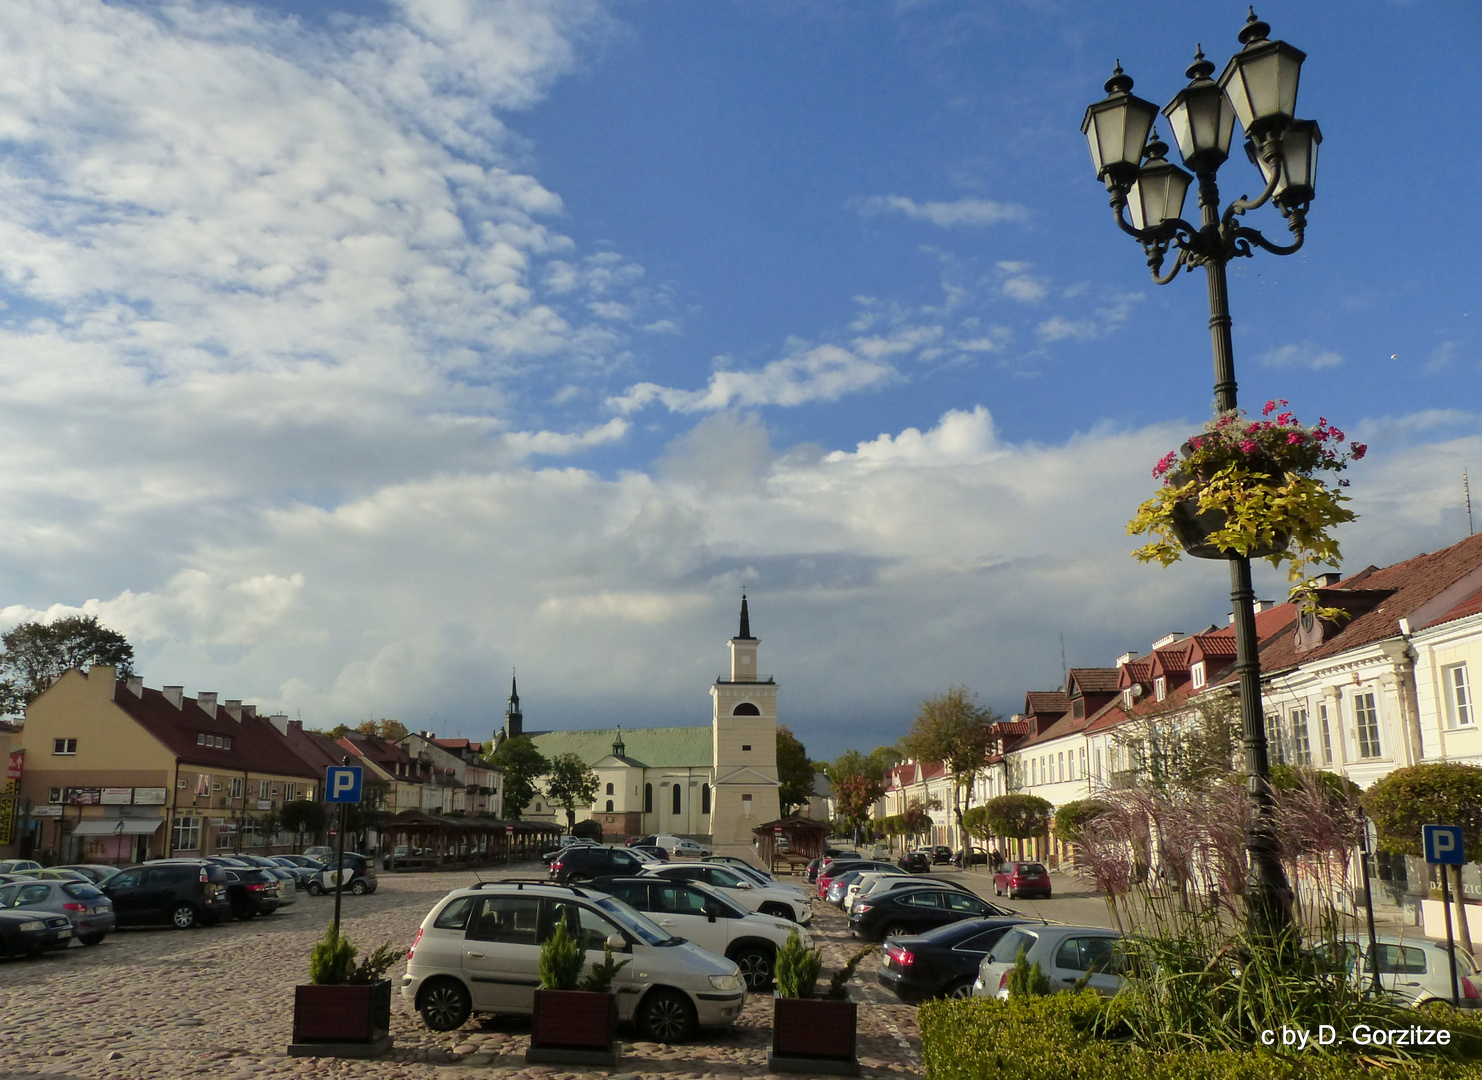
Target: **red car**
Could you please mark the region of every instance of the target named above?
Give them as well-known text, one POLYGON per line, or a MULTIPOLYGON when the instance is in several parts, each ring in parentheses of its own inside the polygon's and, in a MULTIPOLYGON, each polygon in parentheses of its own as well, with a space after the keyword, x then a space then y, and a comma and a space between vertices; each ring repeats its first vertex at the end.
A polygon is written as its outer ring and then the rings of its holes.
POLYGON ((995 895, 1015 898, 1033 896, 1049 899, 1052 895, 1051 882, 1046 867, 1040 862, 1006 862, 994 876, 995 895))

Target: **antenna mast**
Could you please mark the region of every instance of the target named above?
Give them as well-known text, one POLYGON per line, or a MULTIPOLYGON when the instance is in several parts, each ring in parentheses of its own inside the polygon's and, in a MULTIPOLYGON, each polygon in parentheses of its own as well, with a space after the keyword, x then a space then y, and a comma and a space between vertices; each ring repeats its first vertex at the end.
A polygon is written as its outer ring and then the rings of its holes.
POLYGON ((1068 689, 1068 670, 1066 660, 1064 637, 1063 633, 1059 633, 1059 637, 1062 666, 1062 690, 1068 689))
POLYGON ((1463 469, 1463 482, 1467 516, 1468 522, 1468 536, 1474 535, 1473 521, 1468 472, 1466 468, 1463 469))

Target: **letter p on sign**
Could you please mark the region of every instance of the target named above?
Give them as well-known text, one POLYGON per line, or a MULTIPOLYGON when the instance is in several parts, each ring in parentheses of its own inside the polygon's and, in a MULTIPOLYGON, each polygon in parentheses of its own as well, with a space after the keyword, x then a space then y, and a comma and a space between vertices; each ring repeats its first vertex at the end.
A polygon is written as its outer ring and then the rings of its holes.
POLYGON ((361 799, 362 777, 363 768, 356 766, 341 766, 327 768, 325 791, 325 802, 330 803, 359 803, 361 799))
POLYGON ((1423 825, 1422 830, 1425 861, 1430 864, 1453 865, 1462 865, 1464 860, 1462 827, 1458 826, 1442 825, 1423 825))

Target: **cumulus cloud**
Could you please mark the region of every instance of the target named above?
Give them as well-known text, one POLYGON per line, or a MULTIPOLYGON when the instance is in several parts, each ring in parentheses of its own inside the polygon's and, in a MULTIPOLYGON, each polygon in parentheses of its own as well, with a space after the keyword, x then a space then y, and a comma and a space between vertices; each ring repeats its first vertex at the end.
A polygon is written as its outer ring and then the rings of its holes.
POLYGON ((854 200, 849 204, 859 215, 868 217, 886 214, 897 214, 912 220, 922 221, 944 228, 993 225, 1006 222, 1023 223, 1029 219, 1030 210, 1020 203, 1000 202, 975 198, 965 198, 947 202, 936 201, 920 202, 905 196, 889 195, 862 197, 854 200))
POLYGON ((1286 344, 1267 352, 1260 357, 1260 363, 1268 368, 1287 369, 1321 370, 1338 366, 1343 362, 1343 357, 1337 351, 1325 350, 1310 342, 1286 344))

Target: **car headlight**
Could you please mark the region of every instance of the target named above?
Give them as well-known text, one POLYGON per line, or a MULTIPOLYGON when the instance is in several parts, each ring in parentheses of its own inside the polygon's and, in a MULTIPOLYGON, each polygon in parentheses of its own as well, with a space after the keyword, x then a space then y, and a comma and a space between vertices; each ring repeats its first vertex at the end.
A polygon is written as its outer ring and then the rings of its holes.
POLYGON ((739 975, 711 975, 709 980, 715 989, 723 991, 736 991, 742 989, 742 985, 739 975))
POLYGON ((19 925, 19 930, 23 932, 32 932, 44 930, 46 927, 44 921, 29 921, 19 925))

